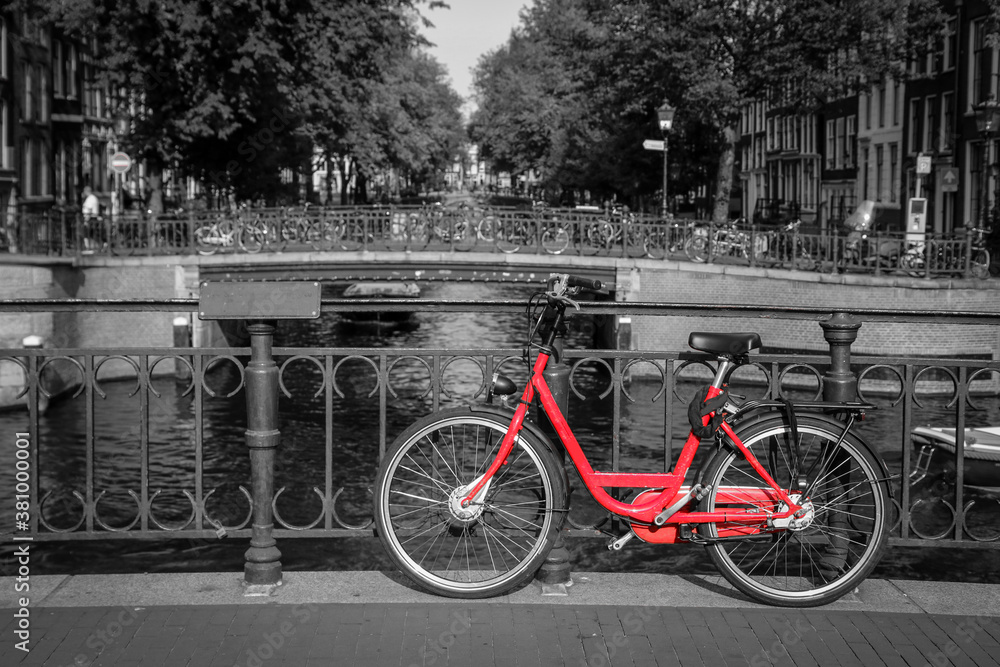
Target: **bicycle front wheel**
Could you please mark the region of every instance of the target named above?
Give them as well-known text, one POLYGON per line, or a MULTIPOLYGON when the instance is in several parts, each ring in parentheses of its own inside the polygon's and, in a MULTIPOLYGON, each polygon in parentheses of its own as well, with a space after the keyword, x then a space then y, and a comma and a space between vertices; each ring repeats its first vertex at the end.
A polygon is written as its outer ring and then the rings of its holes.
POLYGON ((379 537, 394 562, 420 587, 445 597, 480 598, 503 594, 523 584, 533 576, 552 547, 566 511, 566 488, 559 464, 547 446, 524 429, 507 461, 468 508, 461 508, 460 501, 491 464, 509 425, 501 418, 460 408, 427 416, 401 434, 382 460, 374 494, 374 513, 379 537))
MULTIPOLYGON (((779 486, 807 510, 791 527, 782 529, 762 524, 732 523, 704 524, 702 529, 708 539, 723 539, 708 545, 709 554, 722 575, 736 588, 758 601, 778 606, 801 607, 828 604, 854 589, 867 577, 880 560, 886 544, 889 507, 886 476, 880 463, 864 442, 849 432, 839 445, 842 423, 820 415, 797 416, 797 440, 783 417, 763 417, 737 430, 737 434, 779 486)), ((764 500, 765 494, 750 494, 749 490, 770 488, 735 449, 725 448, 711 461, 703 481, 711 490, 701 504, 702 511, 782 511, 781 502, 764 500)))

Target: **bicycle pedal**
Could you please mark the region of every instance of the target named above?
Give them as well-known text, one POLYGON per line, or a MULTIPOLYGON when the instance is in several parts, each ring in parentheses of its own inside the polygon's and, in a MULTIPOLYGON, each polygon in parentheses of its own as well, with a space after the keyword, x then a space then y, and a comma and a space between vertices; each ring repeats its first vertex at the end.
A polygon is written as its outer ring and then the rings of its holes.
POLYGON ((608 544, 608 549, 611 551, 618 551, 622 549, 629 541, 635 537, 634 533, 630 531, 624 535, 608 544))

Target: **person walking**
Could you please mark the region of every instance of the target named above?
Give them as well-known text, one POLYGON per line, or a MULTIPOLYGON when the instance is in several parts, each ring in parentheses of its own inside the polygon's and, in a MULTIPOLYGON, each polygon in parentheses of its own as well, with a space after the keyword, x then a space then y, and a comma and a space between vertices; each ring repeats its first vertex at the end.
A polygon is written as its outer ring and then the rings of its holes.
POLYGON ((100 224, 100 203, 98 198, 93 192, 91 186, 85 186, 83 190, 83 202, 82 206, 83 226, 83 237, 84 251, 92 253, 99 244, 101 235, 100 224))

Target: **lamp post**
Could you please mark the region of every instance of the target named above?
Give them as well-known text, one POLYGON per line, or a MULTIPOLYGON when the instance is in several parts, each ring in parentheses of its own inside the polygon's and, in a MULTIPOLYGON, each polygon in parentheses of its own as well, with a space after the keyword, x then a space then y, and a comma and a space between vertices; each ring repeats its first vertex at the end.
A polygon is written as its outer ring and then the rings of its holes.
POLYGON ((664 139, 663 158, 663 177, 661 213, 663 218, 666 218, 668 213, 668 147, 667 143, 669 130, 671 130, 675 113, 675 109, 665 102, 657 111, 660 129, 664 139))
POLYGON ((986 186, 989 147, 991 138, 1000 126, 1000 103, 991 97, 973 107, 976 114, 977 129, 983 141, 983 146, 978 196, 980 209, 981 228, 985 228, 987 224, 986 186))

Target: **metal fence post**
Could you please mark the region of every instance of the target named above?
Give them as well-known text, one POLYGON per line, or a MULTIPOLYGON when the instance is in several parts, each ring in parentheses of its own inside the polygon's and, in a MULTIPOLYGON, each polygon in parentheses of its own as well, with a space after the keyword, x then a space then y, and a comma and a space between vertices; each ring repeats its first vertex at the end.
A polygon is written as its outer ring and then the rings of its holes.
MULTIPOLYGON (((543 594, 565 594, 565 585, 572 585, 570 554, 564 543, 562 531, 557 534, 554 545, 536 574, 536 580, 543 585, 543 594)), ((563 360, 564 342, 566 329, 564 324, 557 333, 554 345, 555 351, 555 364, 551 360, 545 369, 543 376, 563 416, 568 415, 571 367, 563 360)), ((565 465, 565 450, 559 443, 558 438, 552 438, 556 444, 561 463, 565 465)), ((547 430, 552 432, 553 430, 547 420, 542 420, 547 430)), ((566 494, 570 493, 567 487, 566 494)))
POLYGON ((862 322, 849 313, 835 312, 828 318, 820 321, 824 337, 830 347, 830 365, 823 377, 824 387, 824 400, 840 402, 857 401, 857 379, 851 370, 851 346, 856 339, 862 322))
POLYGON ((280 585, 282 581, 281 555, 273 535, 272 499, 274 494, 274 472, 275 452, 280 440, 278 425, 278 369, 271 355, 275 320, 250 320, 247 327, 251 340, 251 358, 246 370, 247 425, 246 440, 250 453, 253 508, 251 547, 245 553, 244 583, 248 585, 280 585))

